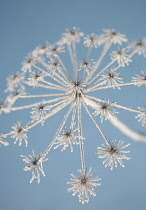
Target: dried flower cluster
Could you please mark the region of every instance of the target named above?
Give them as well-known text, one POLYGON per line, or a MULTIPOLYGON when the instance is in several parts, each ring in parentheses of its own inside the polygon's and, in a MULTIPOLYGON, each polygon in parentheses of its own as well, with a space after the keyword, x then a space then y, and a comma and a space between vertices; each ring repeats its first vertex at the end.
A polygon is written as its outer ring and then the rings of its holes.
POLYGON ((7 80, 7 87, 6 92, 9 93, 5 100, 0 102, 0 112, 9 113, 13 111, 28 109, 30 114, 30 122, 24 125, 19 121, 12 126, 12 131, 0 133, 0 143, 7 147, 9 143, 3 139, 9 136, 15 139, 13 143, 18 143, 20 147, 25 141, 26 147, 29 141, 27 134, 29 130, 38 124, 45 125, 45 120, 59 112, 66 107, 66 113, 54 137, 44 152, 36 156, 34 152, 28 157, 21 155, 24 161, 28 164, 24 169, 26 171, 32 171, 32 177, 30 183, 36 178, 39 184, 41 174, 45 176, 43 169, 42 163, 48 159, 46 157, 51 149, 60 147, 62 152, 69 147, 73 153, 73 147, 79 145, 81 160, 81 168, 78 176, 72 175, 71 181, 67 183, 72 186, 67 190, 75 195, 78 194, 79 200, 83 204, 89 201, 89 194, 94 196, 96 195, 94 187, 99 186, 99 182, 100 178, 94 177, 91 166, 88 172, 85 164, 84 149, 84 140, 82 124, 82 107, 84 107, 89 116, 98 130, 104 142, 101 147, 98 143, 97 152, 99 158, 104 158, 103 164, 112 170, 119 163, 124 168, 123 160, 131 159, 125 155, 130 152, 123 150, 130 145, 123 142, 125 141, 117 139, 110 141, 106 136, 105 131, 102 130, 99 119, 102 123, 105 119, 115 126, 126 135, 132 139, 140 141, 146 142, 146 135, 133 130, 119 120, 118 113, 118 109, 123 109, 136 114, 135 118, 142 123, 142 126, 146 126, 146 107, 139 107, 136 109, 114 102, 109 99, 103 99, 95 97, 95 93, 101 90, 112 89, 120 89, 124 86, 135 85, 137 86, 146 85, 146 69, 139 74, 134 76, 129 82, 125 82, 120 76, 120 70, 131 63, 134 55, 138 54, 146 57, 146 40, 137 40, 129 44, 125 48, 120 47, 128 41, 125 35, 120 33, 115 30, 104 30, 102 35, 91 34, 86 36, 75 27, 70 30, 66 30, 62 35, 60 40, 52 46, 50 43, 36 47, 25 59, 22 64, 22 71, 9 76, 7 80), (77 54, 77 45, 83 38, 83 43, 87 52, 84 59, 79 60, 77 54), (16 106, 15 103, 20 98, 33 98, 37 99, 35 103, 26 104, 21 106, 16 106), (73 74, 67 68, 62 55, 67 51, 69 53, 73 74), (114 44, 118 48, 108 54, 111 56, 109 61, 104 67, 100 68, 101 64, 114 44), (26 90, 27 86, 42 89, 42 94, 29 94, 26 90), (97 58, 91 59, 92 51, 97 51, 97 58), (43 93, 43 89, 48 89, 48 94, 43 93), (93 97, 92 92, 95 92, 93 97), (100 49, 98 54, 98 47, 100 49))

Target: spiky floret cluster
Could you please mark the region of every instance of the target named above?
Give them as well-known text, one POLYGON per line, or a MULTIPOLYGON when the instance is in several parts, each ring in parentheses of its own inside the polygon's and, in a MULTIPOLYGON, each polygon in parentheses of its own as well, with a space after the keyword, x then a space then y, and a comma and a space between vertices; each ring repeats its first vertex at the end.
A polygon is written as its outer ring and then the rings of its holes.
POLYGON ((133 42, 126 47, 122 48, 121 45, 127 41, 126 36, 113 29, 105 29, 101 35, 91 34, 84 37, 83 43, 87 49, 87 53, 83 59, 78 59, 77 52, 77 45, 81 40, 84 35, 78 28, 74 27, 70 30, 66 30, 59 41, 53 45, 49 43, 36 47, 26 58, 22 64, 22 71, 10 76, 7 80, 7 87, 6 92, 11 93, 0 104, 0 113, 4 112, 7 113, 19 110, 30 109, 30 121, 26 126, 21 126, 21 122, 18 121, 9 132, 4 132, 0 134, 0 143, 6 146, 9 144, 3 139, 10 135, 15 140, 14 143, 22 144, 23 139, 27 145, 27 132, 39 123, 43 125, 47 119, 54 115, 66 107, 67 111, 54 137, 44 152, 39 155, 35 155, 34 151, 30 157, 22 156, 24 161, 29 165, 24 168, 25 171, 32 171, 31 183, 36 178, 40 183, 40 173, 45 176, 41 162, 47 161, 46 157, 51 149, 61 147, 61 152, 69 146, 72 153, 74 145, 79 145, 81 160, 81 168, 79 171, 79 176, 72 175, 71 183, 72 187, 67 190, 72 191, 74 195, 78 193, 79 201, 84 203, 89 201, 89 194, 95 196, 96 194, 93 187, 98 185, 99 178, 94 178, 91 169, 87 172, 84 155, 84 141, 82 125, 82 106, 84 108, 100 133, 105 143, 100 148, 98 144, 98 152, 99 158, 105 158, 103 163, 112 169, 116 166, 118 161, 121 166, 124 166, 122 159, 130 160, 125 154, 130 151, 123 151, 129 144, 123 147, 124 141, 119 140, 109 141, 98 122, 101 118, 101 122, 107 120, 128 136, 133 139, 146 142, 146 135, 136 132, 120 121, 116 114, 118 114, 117 108, 136 113, 136 117, 145 127, 146 123, 146 107, 136 109, 114 102, 109 99, 103 99, 93 96, 92 92, 97 92, 101 90, 112 89, 116 88, 120 90, 123 86, 135 85, 139 86, 146 85, 146 70, 132 78, 132 81, 126 82, 120 77, 119 69, 130 64, 134 55, 137 54, 146 56, 146 40, 138 40, 133 42), (26 104, 22 106, 15 106, 15 102, 21 98, 30 98, 39 99, 34 103, 26 104), (121 46, 110 53, 110 62, 101 68, 101 64, 111 47, 114 44, 121 46), (68 69, 61 55, 67 51, 70 57, 71 63, 73 75, 68 69), (25 90, 27 86, 41 89, 43 94, 30 94, 25 90), (98 58, 91 59, 92 51, 97 50, 98 55, 98 48, 102 48, 99 52, 98 58), (47 94, 43 93, 44 88, 48 90, 47 94))

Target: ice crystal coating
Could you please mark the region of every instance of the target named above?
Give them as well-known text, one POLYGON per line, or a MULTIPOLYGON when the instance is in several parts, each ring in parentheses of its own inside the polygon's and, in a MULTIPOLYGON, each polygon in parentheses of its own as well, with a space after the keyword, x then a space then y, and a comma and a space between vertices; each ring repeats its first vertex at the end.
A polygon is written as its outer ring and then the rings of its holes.
MULTIPOLYGON (((109 126, 113 125, 130 138, 139 141, 146 142, 146 134, 134 130, 130 128, 120 120, 120 109, 127 111, 136 113, 139 122, 140 120, 145 127, 146 123, 146 108, 132 108, 111 100, 107 90, 115 91, 113 89, 119 90, 126 87, 137 85, 137 86, 146 85, 146 70, 132 78, 132 81, 125 82, 125 78, 120 77, 120 70, 124 72, 124 66, 130 64, 135 54, 146 56, 146 43, 145 39, 135 41, 126 47, 127 37, 113 29, 105 29, 101 35, 91 34, 84 37, 84 33, 80 32, 79 28, 73 27, 62 34, 60 40, 53 44, 47 43, 44 45, 40 45, 30 52, 22 63, 22 71, 12 75, 7 79, 7 88, 5 92, 9 94, 3 101, 0 101, 0 113, 7 113, 22 110, 28 110, 30 118, 29 122, 22 126, 20 120, 15 124, 10 131, 1 131, 0 138, 0 143, 4 145, 9 145, 3 138, 10 137, 15 139, 14 143, 18 143, 18 145, 22 145, 22 141, 25 141, 26 147, 28 143, 26 132, 33 128, 39 124, 43 125, 46 120, 51 119, 46 123, 50 129, 52 125, 51 116, 55 119, 59 120, 57 113, 63 110, 64 116, 53 138, 43 153, 37 156, 34 152, 28 157, 22 155, 24 161, 29 165, 24 168, 25 171, 32 170, 32 177, 30 183, 36 178, 39 184, 41 174, 45 176, 41 162, 47 161, 46 156, 50 154, 50 149, 61 147, 61 151, 65 150, 68 146, 73 152, 73 146, 78 146, 80 151, 81 167, 79 171, 79 176, 72 175, 71 183, 72 187, 67 190, 78 195, 80 202, 84 203, 89 201, 89 194, 96 195, 93 187, 101 184, 95 182, 101 180, 98 178, 94 178, 91 169, 87 172, 85 163, 84 146, 88 140, 84 134, 83 123, 85 111, 99 132, 98 140, 103 139, 102 147, 98 147, 98 152, 99 158, 105 158, 104 164, 112 169, 117 166, 117 163, 124 167, 122 159, 131 159, 124 154, 130 151, 124 151, 122 150, 130 144, 122 145, 125 143, 121 140, 115 140, 110 142, 107 137, 100 121, 108 120, 109 126), (80 58, 79 51, 81 44, 77 45, 82 39, 85 53, 84 58, 80 58), (100 98, 101 94, 100 90, 107 92, 107 98, 100 98), (22 99, 23 104, 16 105, 22 99), (124 48, 115 45, 122 45, 124 42, 124 48)), ((50 133, 43 134, 50 139, 50 133)))
POLYGON ((102 144, 102 147, 98 147, 98 151, 97 154, 99 154, 98 158, 105 158, 105 161, 104 159, 103 164, 105 164, 105 167, 109 166, 112 171, 114 167, 117 167, 117 163, 119 163, 123 168, 124 166, 122 159, 124 159, 128 160, 132 158, 126 156, 124 153, 128 153, 131 151, 124 151, 122 150, 130 145, 131 144, 128 144, 124 146, 123 145, 124 141, 119 140, 115 140, 113 141, 111 142, 113 143, 106 143, 106 145, 102 144))
POLYGON ((37 72, 35 71, 30 74, 30 78, 28 78, 28 83, 27 83, 29 86, 38 87, 39 81, 43 81, 44 74, 41 72, 37 72))
POLYGON ((85 34, 81 32, 80 32, 78 28, 74 27, 73 28, 69 30, 68 29, 65 31, 67 32, 62 35, 62 39, 61 40, 63 44, 67 44, 65 43, 69 44, 75 42, 76 43, 80 42, 80 37, 81 37, 85 34))
POLYGON ((70 144, 70 149, 72 153, 73 151, 73 144, 79 144, 79 142, 77 140, 78 136, 79 137, 78 133, 78 129, 72 130, 74 129, 69 129, 65 128, 59 135, 57 138, 57 141, 54 143, 58 145, 53 148, 55 149, 59 147, 59 146, 63 146, 61 150, 62 151, 64 151, 70 144))
POLYGON ((104 119, 105 120, 108 120, 106 119, 110 120, 110 116, 113 115, 111 116, 115 116, 116 113, 119 113, 117 112, 112 108, 109 107, 112 106, 113 103, 109 101, 105 102, 106 101, 102 101, 99 103, 97 103, 95 109, 96 109, 94 113, 93 113, 96 117, 96 115, 100 115, 101 121, 102 123, 104 119))
POLYGON ((112 30, 108 29, 104 29, 103 32, 104 32, 99 38, 99 43, 104 44, 102 43, 109 42, 114 44, 118 44, 121 45, 123 41, 124 42, 127 42, 127 39, 125 35, 120 33, 113 29, 112 30))
POLYGON ((22 71, 24 72, 28 71, 31 72, 31 68, 33 64, 34 65, 36 63, 38 56, 35 56, 35 54, 31 53, 29 54, 28 54, 24 61, 22 63, 22 71))
POLYGON ((146 128, 146 107, 138 107, 138 108, 140 112, 141 113, 137 113, 139 114, 134 118, 139 118, 138 121, 140 122, 141 121, 142 122, 142 126, 145 126, 146 128))
POLYGON ((97 47, 98 43, 98 36, 97 36, 93 33, 90 35, 86 35, 88 36, 84 37, 84 43, 86 47, 97 47))
POLYGON ((138 76, 137 74, 135 78, 134 76, 132 82, 136 83, 135 84, 135 85, 140 86, 145 84, 146 86, 146 70, 144 71, 142 71, 138 76))
POLYGON ((117 61, 119 65, 125 67, 123 66, 128 65, 130 64, 128 63, 133 61, 131 60, 129 55, 127 54, 127 50, 125 49, 121 49, 119 47, 117 51, 113 51, 111 54, 111 58, 114 62, 116 60, 117 61))
POLYGON ((140 40, 136 40, 130 43, 129 48, 133 50, 133 53, 138 53, 139 55, 143 55, 145 58, 146 54, 146 39, 138 39, 140 40))
POLYGON ((11 75, 7 78, 7 89, 5 90, 6 92, 11 91, 9 92, 14 91, 15 91, 15 89, 19 87, 20 89, 21 87, 21 89, 25 87, 21 84, 24 84, 22 83, 24 80, 24 73, 16 72, 15 74, 11 75))
POLYGON ((21 124, 21 123, 23 123, 18 121, 13 127, 12 125, 12 129, 15 130, 13 132, 13 136, 12 134, 11 138, 15 138, 14 144, 17 144, 15 143, 19 142, 19 146, 21 146, 22 142, 22 140, 24 140, 27 147, 28 142, 27 139, 27 134, 23 132, 27 131, 27 129, 22 127, 21 124))
POLYGON ((113 90, 116 86, 119 90, 120 88, 118 85, 118 83, 123 83, 122 79, 123 78, 119 77, 119 73, 117 73, 113 70, 112 69, 107 71, 106 72, 104 75, 101 75, 101 80, 103 81, 102 84, 104 84, 108 86, 112 86, 113 88, 113 90))
MULTIPOLYGON (((10 112, 8 104, 8 100, 6 99, 4 100, 0 100, 0 114, 2 114, 2 112, 7 113, 9 113, 10 112)), ((9 97, 8 96, 8 98, 9 98, 9 97)))
POLYGON ((40 171, 45 178, 45 173, 44 173, 42 164, 43 162, 48 160, 49 159, 44 159, 44 156, 41 154, 37 156, 35 155, 34 151, 32 151, 32 155, 28 155, 30 156, 28 157, 21 155, 19 156, 23 157, 23 161, 27 163, 25 164, 28 164, 28 166, 25 166, 24 170, 27 171, 33 170, 32 171, 32 177, 30 181, 31 184, 32 182, 35 178, 39 181, 37 182, 40 183, 40 171))
POLYGON ((49 107, 45 101, 44 103, 44 99, 43 101, 36 103, 34 108, 31 109, 34 111, 30 112, 32 114, 31 119, 32 117, 32 123, 34 121, 41 120, 42 121, 42 125, 43 125, 45 120, 44 119, 44 118, 46 114, 46 110, 50 110, 50 105, 49 107))
POLYGON ((73 196, 77 194, 78 194, 79 199, 79 203, 80 201, 83 205, 86 201, 87 204, 89 201, 89 194, 95 196, 96 196, 96 192, 95 192, 93 187, 99 186, 102 184, 98 183, 95 183, 101 179, 97 177, 94 177, 92 172, 92 168, 91 167, 87 173, 87 171, 82 169, 78 170, 79 174, 79 176, 74 176, 76 175, 71 174, 72 178, 71 177, 71 182, 66 183, 72 185, 72 187, 68 189, 68 192, 73 192, 73 196))
MULTIPOLYGON (((10 144, 8 142, 3 139, 4 138, 7 136, 3 136, 1 133, 0 135, 0 143, 5 146, 8 146, 10 144)), ((0 144, 0 146, 1 146, 1 145, 0 144)))

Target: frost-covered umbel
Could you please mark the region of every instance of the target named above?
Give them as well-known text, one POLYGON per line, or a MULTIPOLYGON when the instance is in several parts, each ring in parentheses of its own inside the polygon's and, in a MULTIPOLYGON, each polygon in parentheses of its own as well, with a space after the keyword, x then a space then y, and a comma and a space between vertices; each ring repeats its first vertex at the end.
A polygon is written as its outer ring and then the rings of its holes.
MULTIPOLYGON (((23 169, 26 171, 32 171, 31 183, 36 178, 40 183, 40 175, 45 176, 42 165, 52 148, 63 151, 68 149, 72 150, 79 146, 81 159, 81 169, 79 169, 79 176, 72 175, 71 182, 67 182, 72 185, 68 191, 78 195, 80 203, 84 203, 89 201, 89 194, 94 196, 96 195, 94 187, 99 185, 99 179, 91 173, 91 167, 86 168, 84 153, 84 145, 88 140, 83 134, 82 121, 84 118, 82 110, 84 108, 95 126, 99 132, 98 138, 96 133, 94 139, 99 139, 103 140, 103 144, 97 141, 97 153, 99 158, 105 158, 103 162, 105 166, 109 166, 110 170, 117 166, 118 162, 123 168, 125 160, 131 159, 124 154, 130 152, 123 150, 130 144, 118 139, 118 135, 114 140, 106 138, 106 131, 103 130, 101 123, 107 121, 112 124, 131 139, 146 142, 146 135, 131 129, 120 120, 120 109, 134 113, 139 122, 146 127, 146 107, 140 106, 145 101, 141 102, 138 108, 132 108, 114 101, 107 96, 106 98, 99 98, 100 90, 115 89, 119 90, 132 85, 138 87, 146 84, 146 71, 144 68, 139 74, 133 75, 131 81, 125 82, 125 78, 120 77, 120 71, 123 71, 123 67, 130 65, 134 56, 138 54, 146 57, 146 39, 139 39, 131 43, 126 45, 128 40, 125 35, 113 29, 105 29, 101 35, 97 35, 93 33, 85 36, 78 28, 75 27, 63 33, 59 41, 54 44, 47 43, 37 47, 26 57, 22 63, 22 70, 13 74, 8 77, 6 91, 8 95, 5 100, 0 101, 0 113, 9 113, 12 111, 27 110, 30 117, 29 123, 25 124, 18 121, 13 123, 11 131, 5 131, 0 133, 0 141, 1 145, 8 146, 9 135, 12 140, 19 145, 29 143, 29 130, 39 124, 47 127, 45 121, 62 110, 67 110, 53 138, 44 152, 37 155, 33 154, 28 156, 21 155, 23 159, 28 165, 23 169), (85 54, 83 58, 79 58, 80 53, 77 45, 81 46, 82 41, 85 54), (17 101, 22 98, 25 104, 20 106, 15 105, 17 101), (39 90, 39 94, 33 93, 35 89, 39 90), (29 102, 32 98, 36 103, 29 102), (107 61, 109 55, 109 61, 107 61)), ((43 134, 49 138, 49 133, 43 134)), ((31 141, 37 142, 32 137, 31 141)), ((52 124, 50 119, 49 128, 52 124)))

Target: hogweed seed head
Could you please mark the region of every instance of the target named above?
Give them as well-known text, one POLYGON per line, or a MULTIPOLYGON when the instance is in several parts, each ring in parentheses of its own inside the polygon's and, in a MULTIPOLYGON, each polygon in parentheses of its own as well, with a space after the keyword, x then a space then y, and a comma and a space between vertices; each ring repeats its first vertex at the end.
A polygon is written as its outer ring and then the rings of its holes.
MULTIPOLYGON (((39 184, 41 174, 45 176, 43 169, 42 163, 47 160, 46 157, 52 148, 56 148, 61 147, 61 152, 69 146, 72 153, 74 145, 78 146, 80 151, 81 165, 78 176, 73 175, 70 182, 71 186, 68 191, 78 195, 80 203, 84 203, 89 201, 89 194, 96 196, 94 187, 100 185, 99 178, 94 176, 91 168, 87 172, 85 162, 84 147, 85 141, 83 136, 84 128, 84 111, 86 111, 93 123, 97 128, 105 143, 98 147, 98 152, 99 158, 106 158, 103 162, 105 166, 109 166, 112 170, 118 163, 123 167, 123 159, 130 160, 125 154, 129 152, 123 150, 130 144, 124 145, 124 141, 116 140, 110 142, 106 136, 103 125, 97 121, 109 120, 111 126, 113 125, 126 135, 135 140, 146 142, 146 135, 141 132, 134 131, 118 119, 116 108, 136 113, 139 122, 140 120, 145 127, 146 123, 146 107, 135 109, 113 101, 108 98, 99 98, 103 94, 99 91, 105 91, 109 97, 109 90, 124 88, 129 86, 135 85, 139 86, 146 85, 146 70, 132 78, 132 81, 126 82, 120 76, 120 67, 124 74, 123 67, 128 66, 132 61, 134 55, 138 54, 146 57, 146 40, 142 39, 131 43, 128 47, 120 48, 114 45, 121 45, 126 43, 127 39, 125 35, 113 29, 105 29, 101 35, 90 34, 83 37, 84 33, 77 28, 73 27, 62 34, 61 39, 54 44, 47 43, 44 45, 40 45, 33 50, 24 60, 22 64, 22 73, 18 72, 7 79, 7 91, 9 94, 4 100, 0 102, 0 113, 7 113, 11 111, 24 110, 28 110, 31 119, 26 125, 22 126, 20 121, 13 125, 11 131, 0 133, 0 143, 5 146, 9 143, 3 139, 9 136, 15 139, 14 143, 22 144, 24 140, 27 147, 27 131, 33 128, 39 124, 44 124, 45 121, 62 115, 56 115, 61 111, 65 113, 62 121, 58 128, 56 133, 43 154, 35 155, 34 151, 27 157, 22 155, 23 161, 29 164, 23 169, 26 171, 32 171, 31 183, 36 178, 39 184), (77 45, 82 39, 86 52, 84 59, 80 58, 77 45), (21 97, 24 104, 18 103, 21 97), (91 110, 95 110, 93 114, 91 110), (69 61, 67 54, 69 54, 69 61)), ((49 139, 50 134, 45 134, 49 139)), ((53 126, 51 121, 49 127, 53 126)))

